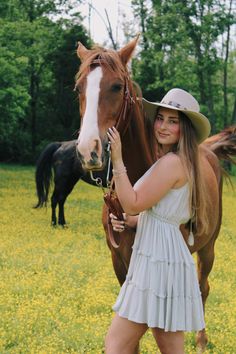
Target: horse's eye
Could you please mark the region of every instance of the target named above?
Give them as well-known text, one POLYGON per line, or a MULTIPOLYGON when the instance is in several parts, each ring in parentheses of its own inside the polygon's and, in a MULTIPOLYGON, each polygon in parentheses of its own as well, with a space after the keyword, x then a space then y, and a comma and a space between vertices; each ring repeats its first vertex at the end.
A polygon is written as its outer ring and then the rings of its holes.
POLYGON ((122 87, 122 84, 113 84, 111 88, 111 89, 113 92, 117 92, 121 91, 122 87))

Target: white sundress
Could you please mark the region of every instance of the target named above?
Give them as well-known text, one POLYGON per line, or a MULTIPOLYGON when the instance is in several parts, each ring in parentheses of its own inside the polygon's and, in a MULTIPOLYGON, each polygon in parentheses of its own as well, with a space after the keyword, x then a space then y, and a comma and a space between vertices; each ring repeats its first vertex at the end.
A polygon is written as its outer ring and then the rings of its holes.
POLYGON ((140 213, 137 228, 132 254, 128 271, 125 282, 122 286, 116 302, 113 308, 120 316, 138 323, 144 323, 153 328, 157 327, 169 331, 196 331, 205 328, 202 300, 194 261, 179 229, 179 225, 188 221, 190 217, 189 206, 189 186, 187 182, 183 187, 176 189, 171 189, 161 200, 161 201, 150 209, 140 213))

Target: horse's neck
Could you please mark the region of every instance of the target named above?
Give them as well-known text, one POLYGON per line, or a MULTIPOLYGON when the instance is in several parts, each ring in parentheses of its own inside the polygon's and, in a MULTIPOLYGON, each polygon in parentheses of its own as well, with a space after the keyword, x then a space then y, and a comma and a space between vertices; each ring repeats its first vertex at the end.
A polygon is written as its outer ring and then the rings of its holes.
POLYGON ((149 148, 148 145, 148 140, 145 128, 144 120, 141 113, 137 109, 131 111, 130 123, 126 133, 122 138, 123 156, 124 164, 126 165, 129 178, 133 185, 146 171, 151 165, 150 156, 147 152, 149 148), (143 119, 140 122, 140 116, 143 119))

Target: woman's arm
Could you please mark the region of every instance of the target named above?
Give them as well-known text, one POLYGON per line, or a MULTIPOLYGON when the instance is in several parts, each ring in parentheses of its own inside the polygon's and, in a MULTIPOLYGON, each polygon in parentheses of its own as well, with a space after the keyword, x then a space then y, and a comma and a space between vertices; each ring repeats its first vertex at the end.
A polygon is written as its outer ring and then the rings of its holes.
POLYGON ((125 167, 122 158, 120 137, 118 131, 114 128, 109 130, 108 136, 109 136, 111 143, 111 153, 114 172, 113 173, 115 179, 116 191, 120 202, 125 212, 131 215, 135 215, 151 207, 157 203, 167 194, 170 189, 174 187, 179 180, 185 178, 185 174, 179 157, 174 154, 169 154, 163 157, 158 163, 154 165, 150 172, 133 188, 125 171, 125 167))

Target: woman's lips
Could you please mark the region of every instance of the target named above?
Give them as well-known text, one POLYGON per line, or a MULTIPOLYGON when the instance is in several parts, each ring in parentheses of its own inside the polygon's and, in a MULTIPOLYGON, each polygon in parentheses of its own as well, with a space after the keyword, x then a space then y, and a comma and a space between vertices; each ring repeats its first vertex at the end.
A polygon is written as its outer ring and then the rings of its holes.
POLYGON ((159 133, 161 132, 158 133, 160 137, 168 137, 169 135, 170 134, 159 133))

